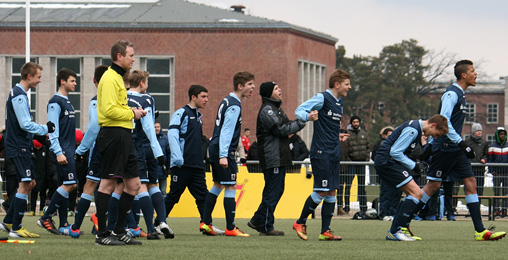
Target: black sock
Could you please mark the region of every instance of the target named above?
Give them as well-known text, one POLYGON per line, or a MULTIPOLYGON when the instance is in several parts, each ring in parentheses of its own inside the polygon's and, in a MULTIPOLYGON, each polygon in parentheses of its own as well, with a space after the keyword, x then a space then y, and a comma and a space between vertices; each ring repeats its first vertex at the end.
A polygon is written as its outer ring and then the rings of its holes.
POLYGON ((126 232, 125 230, 128 214, 130 213, 132 206, 133 201, 135 196, 129 194, 125 192, 123 192, 120 198, 119 205, 117 221, 116 225, 114 229, 115 234, 121 234, 126 232))
POLYGON ((109 201, 111 197, 111 195, 100 192, 97 192, 96 199, 96 208, 97 210, 96 215, 98 219, 98 235, 102 235, 107 232, 107 228, 106 224, 107 220, 107 214, 109 206, 109 201))

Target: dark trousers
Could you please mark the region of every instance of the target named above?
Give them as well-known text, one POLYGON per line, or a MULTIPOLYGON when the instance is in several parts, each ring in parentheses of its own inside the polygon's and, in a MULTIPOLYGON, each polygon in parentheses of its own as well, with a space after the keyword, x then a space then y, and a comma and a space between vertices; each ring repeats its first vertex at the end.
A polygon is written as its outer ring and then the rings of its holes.
POLYGON ((457 184, 454 182, 444 182, 442 183, 444 194, 444 205, 446 213, 446 216, 453 216, 454 214, 457 203, 456 199, 455 199, 451 196, 459 194, 458 193, 459 188, 457 184))
POLYGON ((380 193, 379 202, 379 217, 382 218, 386 216, 395 216, 401 199, 402 191, 394 186, 381 179, 380 193))
POLYGON ((476 180, 477 186, 477 194, 480 196, 484 195, 483 194, 484 187, 484 183, 485 167, 483 166, 473 166, 472 168, 474 176, 476 180))
POLYGON ((181 196, 187 187, 189 191, 194 198, 201 218, 202 218, 204 209, 205 200, 208 193, 208 190, 206 185, 205 174, 204 170, 202 169, 187 167, 184 166, 180 168, 178 167, 171 167, 171 180, 169 193, 165 196, 166 215, 169 215, 174 205, 178 203, 181 196))
POLYGON ((350 194, 351 184, 354 178, 354 174, 348 171, 349 167, 350 166, 341 166, 340 168, 340 172, 339 179, 340 183, 339 188, 337 192, 337 203, 338 207, 343 207, 346 212, 350 211, 349 203, 350 205, 350 194), (343 193, 344 195, 344 201, 343 198, 343 193))
MULTIPOLYGON (((497 168, 495 172, 493 172, 493 187, 494 195, 497 196, 507 196, 508 194, 508 168, 497 168)), ((500 211, 505 210, 508 208, 508 200, 504 199, 495 199, 494 201, 494 205, 496 209, 496 210, 500 211)))
MULTIPOLYGON (((350 203, 350 193, 351 185, 355 175, 357 176, 358 184, 358 198, 360 207, 360 211, 367 211, 367 202, 365 186, 365 165, 349 165, 347 175, 345 179, 344 204, 344 208, 348 210, 345 211, 349 211, 350 203)), ((339 187, 340 194, 342 194, 341 190, 339 187)), ((343 183, 342 181, 341 179, 341 183, 343 183)))
POLYGON ((284 191, 285 183, 286 167, 279 167, 277 168, 273 168, 263 171, 264 176, 265 184, 262 195, 262 200, 257 210, 251 220, 255 224, 258 226, 263 226, 264 232, 268 232, 274 229, 274 212, 277 205, 284 191))

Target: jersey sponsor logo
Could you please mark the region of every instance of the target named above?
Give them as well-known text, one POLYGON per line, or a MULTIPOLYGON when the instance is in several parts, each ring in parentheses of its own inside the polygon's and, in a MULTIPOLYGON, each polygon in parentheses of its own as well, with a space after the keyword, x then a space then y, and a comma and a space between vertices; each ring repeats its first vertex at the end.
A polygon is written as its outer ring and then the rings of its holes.
POLYGON ((442 171, 440 170, 439 169, 436 173, 436 177, 440 178, 441 176, 442 178, 442 171))
POLYGON ((406 178, 410 175, 409 174, 407 171, 403 171, 402 173, 406 178))
POLYGON ((322 185, 321 183, 322 187, 327 187, 328 185, 328 180, 322 180, 322 185))
POLYGON ((178 182, 178 176, 174 175, 173 174, 172 181, 174 182, 178 182))
POLYGON ((26 171, 26 176, 29 177, 31 176, 31 171, 32 170, 28 169, 26 171))

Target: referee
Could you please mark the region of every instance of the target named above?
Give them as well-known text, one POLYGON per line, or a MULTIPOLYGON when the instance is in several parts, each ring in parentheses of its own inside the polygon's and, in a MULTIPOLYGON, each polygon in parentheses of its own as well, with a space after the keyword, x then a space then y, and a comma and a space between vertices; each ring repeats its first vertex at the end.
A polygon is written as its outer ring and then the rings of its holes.
POLYGON ((98 149, 101 156, 101 180, 96 198, 98 225, 99 230, 95 240, 96 245, 141 245, 140 241, 136 241, 128 236, 124 228, 126 224, 127 216, 131 209, 134 198, 140 188, 141 184, 137 170, 137 160, 134 150, 132 139, 133 119, 137 120, 146 115, 145 111, 139 108, 129 108, 127 101, 127 93, 122 76, 131 69, 134 62, 134 53, 133 44, 127 40, 119 40, 111 47, 111 56, 113 63, 103 75, 99 83, 97 99, 98 109, 98 121, 101 128, 97 140, 98 149), (109 201, 118 179, 123 180, 125 187, 120 198, 116 225, 111 233, 107 232, 106 223, 109 201))

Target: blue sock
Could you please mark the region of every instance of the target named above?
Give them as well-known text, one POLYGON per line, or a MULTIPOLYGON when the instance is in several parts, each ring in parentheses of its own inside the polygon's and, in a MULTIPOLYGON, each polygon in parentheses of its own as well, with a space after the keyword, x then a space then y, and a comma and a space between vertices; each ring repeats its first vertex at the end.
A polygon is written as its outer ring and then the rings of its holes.
POLYGON ((80 229, 81 226, 84 218, 90 206, 93 197, 87 194, 83 193, 77 205, 77 207, 74 224, 72 225, 72 229, 75 230, 80 229))
POLYGON ((213 187, 207 195, 205 201, 205 205, 203 215, 203 222, 208 225, 212 225, 212 217, 211 215, 215 206, 217 199, 217 198, 221 191, 220 189, 213 187))
POLYGON ((325 196, 324 198, 324 202, 323 202, 321 215, 322 217, 322 223, 321 234, 331 229, 330 228, 331 221, 335 207, 336 197, 334 196, 325 196))
POLYGON ((153 215, 154 209, 149 195, 148 192, 143 192, 139 194, 138 193, 139 199, 139 203, 141 207, 141 211, 143 212, 144 217, 147 228, 147 232, 150 233, 154 233, 155 231, 153 223, 153 215))
POLYGON ((116 224, 116 219, 117 221, 119 202, 121 194, 112 193, 111 198, 109 202, 109 206, 107 218, 108 219, 107 230, 113 230, 116 224))
POLYGON ((58 212, 58 216, 60 221, 59 226, 59 227, 63 227, 67 225, 68 221, 67 222, 68 217, 69 201, 68 195, 66 199, 61 200, 57 208, 58 212))
MULTIPOLYGON (((11 205, 8 210, 6 215, 3 220, 3 223, 10 224, 14 223, 13 222, 14 211, 15 209, 13 202, 11 202, 11 205)), ((14 201, 13 199, 12 201, 14 201)))
POLYGON ((152 201, 153 207, 154 208, 156 213, 157 213, 157 220, 160 222, 166 222, 166 211, 165 206, 164 199, 160 190, 158 186, 153 186, 155 187, 150 188, 149 193, 152 201))
POLYGON ((234 219, 235 219, 236 202, 235 201, 236 190, 225 190, 224 199, 224 205, 226 220, 226 226, 228 230, 233 230, 235 227, 234 219))
POLYGON ((16 193, 14 200, 12 200, 11 207, 14 207, 13 211, 14 215, 13 214, 12 230, 18 230, 22 227, 21 222, 22 224, 22 219, 26 210, 26 208, 28 200, 28 195, 27 195, 20 193, 16 193))
POLYGON ((46 211, 42 217, 40 217, 44 220, 45 220, 52 217, 52 216, 56 211, 63 201, 63 200, 67 200, 68 202, 68 198, 69 194, 61 187, 59 187, 53 195, 46 211))
POLYGON ((299 224, 305 224, 307 219, 309 215, 313 213, 315 209, 321 202, 323 198, 317 192, 313 192, 307 199, 302 210, 300 218, 296 221, 299 224))
POLYGON ((466 204, 468 208, 474 225, 475 231, 480 232, 482 232, 486 229, 483 225, 481 217, 481 213, 479 199, 477 194, 475 194, 465 195, 466 199, 466 204))
POLYGON ((131 214, 133 215, 134 220, 136 224, 136 227, 139 226, 139 223, 141 215, 141 209, 139 200, 139 196, 135 196, 133 203, 131 214))
POLYGON ((406 196, 401 204, 396 216, 395 217, 392 223, 392 225, 390 231, 393 234, 397 232, 401 227, 409 227, 410 222, 413 216, 413 213, 420 201, 418 199, 411 196, 406 196))
POLYGON ((137 229, 136 228, 138 227, 138 223, 135 220, 133 211, 131 209, 131 211, 127 219, 127 228, 137 229))

